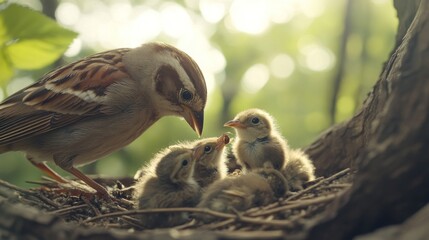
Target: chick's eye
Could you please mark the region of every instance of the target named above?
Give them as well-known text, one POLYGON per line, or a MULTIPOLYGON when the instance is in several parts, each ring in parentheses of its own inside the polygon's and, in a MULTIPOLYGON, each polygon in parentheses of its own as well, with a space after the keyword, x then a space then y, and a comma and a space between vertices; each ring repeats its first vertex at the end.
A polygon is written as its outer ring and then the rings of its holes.
POLYGON ((187 166, 188 164, 188 159, 187 161, 186 159, 182 161, 182 166, 187 166))
POLYGON ((185 89, 181 91, 181 95, 180 93, 182 99, 187 102, 192 100, 193 99, 193 95, 189 90, 185 89))
POLYGON ((258 124, 260 122, 259 118, 255 117, 251 119, 251 122, 254 124, 258 124))
POLYGON ((204 152, 207 153, 211 152, 212 148, 211 146, 205 146, 204 148, 204 152))

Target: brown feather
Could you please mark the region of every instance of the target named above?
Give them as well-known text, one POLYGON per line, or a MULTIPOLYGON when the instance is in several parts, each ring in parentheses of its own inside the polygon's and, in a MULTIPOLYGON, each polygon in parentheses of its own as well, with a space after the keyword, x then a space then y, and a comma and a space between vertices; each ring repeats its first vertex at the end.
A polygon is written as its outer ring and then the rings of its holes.
POLYGON ((77 121, 83 118, 100 114, 99 108, 106 108, 103 104, 102 97, 106 97, 106 90, 108 86, 124 79, 130 79, 129 75, 123 71, 124 68, 120 63, 123 54, 129 51, 129 49, 118 49, 94 55, 62 67, 46 74, 37 82, 17 92, 6 99, 0 105, 0 146, 11 143, 30 137, 45 133, 77 121))

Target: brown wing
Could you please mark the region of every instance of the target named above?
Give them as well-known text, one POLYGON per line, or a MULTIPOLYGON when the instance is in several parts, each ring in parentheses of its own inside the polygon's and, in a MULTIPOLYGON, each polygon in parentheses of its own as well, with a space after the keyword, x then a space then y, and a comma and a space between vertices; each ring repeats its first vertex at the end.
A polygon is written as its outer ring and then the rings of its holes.
POLYGON ((72 123, 84 118, 101 114, 107 114, 108 111, 99 111, 107 107, 103 105, 109 97, 106 90, 111 84, 130 78, 121 62, 123 54, 129 51, 129 49, 117 49, 88 57, 55 70, 43 76, 41 80, 19 91, 3 101, 0 105, 0 145, 12 143, 23 139, 50 131, 72 123))

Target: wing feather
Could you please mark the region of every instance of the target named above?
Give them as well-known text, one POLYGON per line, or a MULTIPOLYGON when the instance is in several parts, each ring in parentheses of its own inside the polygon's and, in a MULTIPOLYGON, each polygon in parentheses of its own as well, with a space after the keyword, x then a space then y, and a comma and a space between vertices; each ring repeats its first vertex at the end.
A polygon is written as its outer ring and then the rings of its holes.
POLYGON ((125 79, 131 79, 121 61, 123 54, 131 49, 118 49, 93 55, 55 70, 46 74, 37 82, 21 90, 4 100, 0 105, 0 146, 19 141, 23 139, 45 133, 64 126, 71 124, 84 118, 96 116, 102 114, 108 114, 108 111, 101 112, 100 109, 104 109, 109 108, 105 104, 109 97, 107 89, 110 85, 121 82, 125 79))

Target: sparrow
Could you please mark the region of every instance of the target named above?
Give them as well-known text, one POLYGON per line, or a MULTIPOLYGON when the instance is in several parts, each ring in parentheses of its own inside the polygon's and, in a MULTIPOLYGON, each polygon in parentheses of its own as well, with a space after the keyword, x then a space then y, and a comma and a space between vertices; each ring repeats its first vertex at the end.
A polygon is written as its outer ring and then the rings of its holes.
POLYGON ((195 167, 194 177, 196 181, 197 181, 201 188, 205 189, 208 186, 217 180, 225 178, 227 174, 228 170, 226 164, 226 160, 224 148, 227 143, 228 145, 230 138, 225 134, 224 134, 217 138, 207 138, 193 142, 191 145, 193 148, 197 148, 202 147, 204 151, 200 158, 196 160, 195 167))
MULTIPOLYGON (((200 187, 193 177, 195 163, 198 158, 200 158, 204 151, 203 146, 194 150, 179 144, 168 147, 160 152, 150 161, 149 165, 142 168, 140 177, 134 187, 134 202, 137 209, 163 208, 184 207, 195 207, 200 199, 201 193, 200 187)), ((142 215, 141 220, 143 226, 147 228, 162 227, 169 227, 184 223, 188 218, 187 214, 177 213, 158 213, 142 215)))
POLYGON ((277 130, 275 127, 273 117, 263 110, 257 109, 249 109, 237 114, 234 119, 227 122, 223 125, 225 126, 234 128, 237 136, 234 142, 232 150, 240 164, 247 170, 252 170, 257 168, 272 167, 277 170, 279 170, 283 168, 287 161, 289 148, 286 141, 277 130))
POLYGON ((202 72, 194 60, 184 52, 172 46, 161 43, 147 43, 135 48, 125 48, 112 50, 96 54, 56 69, 42 76, 40 80, 8 97, 0 105, 0 153, 11 151, 23 151, 30 162, 50 176, 60 182, 67 181, 47 166, 45 162, 53 162, 61 168, 77 177, 104 196, 108 196, 107 190, 78 170, 75 166, 90 163, 129 144, 163 116, 172 115, 183 117, 192 128, 201 136, 203 128, 204 110, 207 97, 206 85, 202 72))
POLYGON ((313 164, 308 155, 304 153, 301 149, 293 149, 289 151, 289 159, 284 167, 281 171, 285 178, 291 190, 296 191, 303 190, 303 186, 305 182, 311 181, 315 179, 315 168, 313 164))
MULTIPOLYGON (((240 212, 254 207, 266 205, 274 201, 275 199, 274 194, 269 184, 264 177, 254 172, 248 172, 248 173, 234 177, 229 177, 215 182, 207 188, 207 189, 203 194, 200 203, 196 206, 199 208, 207 208, 215 211, 222 212, 233 213, 235 210, 240 212)), ((203 214, 195 214, 196 218, 205 222, 209 222, 213 220, 213 217, 203 214)))

